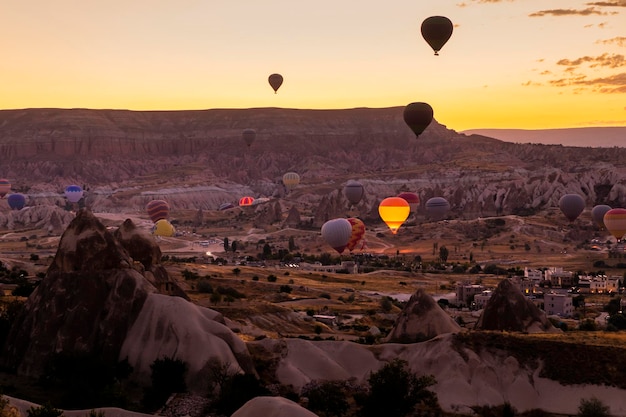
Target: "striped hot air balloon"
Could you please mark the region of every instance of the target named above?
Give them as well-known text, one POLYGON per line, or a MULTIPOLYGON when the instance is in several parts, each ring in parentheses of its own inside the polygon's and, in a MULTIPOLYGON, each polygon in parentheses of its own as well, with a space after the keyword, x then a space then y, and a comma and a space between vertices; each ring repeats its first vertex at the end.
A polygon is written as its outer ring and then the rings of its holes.
POLYGON ((348 218, 347 220, 349 221, 352 227, 351 236, 347 244, 347 249, 351 252, 353 251, 359 242, 363 237, 365 233, 365 225, 363 221, 357 218, 348 218))
POLYGON ((288 172, 283 175, 282 179, 283 183, 287 189, 287 190, 291 190, 295 188, 300 182, 300 175, 295 172, 288 172))
POLYGON ((429 215, 429 216, 435 220, 442 220, 450 208, 450 204, 445 198, 441 197, 433 197, 426 201, 425 207, 426 211, 429 215))
POLYGON ((623 238, 626 233, 626 209, 622 208, 615 208, 606 212, 604 216, 604 224, 608 231, 619 241, 623 238))
POLYGON ((394 234, 396 234, 401 225, 406 221, 410 213, 410 208, 409 204, 405 199, 398 197, 388 197, 381 201, 378 208, 380 216, 394 234))
POLYGON ((151 220, 155 223, 162 219, 168 219, 170 210, 169 204, 164 200, 153 200, 146 204, 146 210, 151 220))
POLYGON ((6 194, 10 192, 11 188, 11 184, 9 180, 5 179, 0 179, 0 198, 3 198, 6 194))
POLYGON ((253 205, 254 199, 253 197, 249 196, 243 196, 239 201, 239 206, 249 206, 253 205))

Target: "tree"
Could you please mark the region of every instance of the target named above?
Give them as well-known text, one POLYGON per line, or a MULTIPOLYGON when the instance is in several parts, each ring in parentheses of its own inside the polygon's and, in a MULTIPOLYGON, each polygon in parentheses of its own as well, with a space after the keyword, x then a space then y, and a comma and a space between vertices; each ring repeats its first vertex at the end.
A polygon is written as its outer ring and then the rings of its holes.
POLYGON ((449 251, 448 250, 445 246, 441 246, 439 249, 439 257, 442 263, 446 263, 449 255, 449 251))
POLYGON ((234 252, 236 252, 238 245, 237 246, 237 241, 233 241, 231 245, 231 250, 234 252))
POLYGON ((296 244, 295 246, 295 241, 293 236, 290 236, 288 242, 288 247, 290 252, 292 252, 297 249, 296 244))
POLYGON ((225 237, 223 242, 224 246, 224 251, 227 252, 228 252, 229 248, 230 248, 229 241, 228 237, 225 237))
POLYGON ((361 411, 363 417, 403 417, 412 413, 419 403, 432 408, 438 407, 436 394, 427 388, 435 384, 434 376, 417 376, 408 369, 408 362, 396 358, 382 367, 379 371, 372 373, 368 379, 369 391, 363 399, 361 411))
POLYGON ((176 393, 186 392, 187 389, 185 381, 185 377, 188 367, 186 363, 180 360, 169 357, 165 357, 161 359, 157 359, 150 365, 152 386, 144 393, 143 404, 150 410, 156 410, 164 404, 172 393, 176 393))
POLYGON ((308 398, 308 403, 307 408, 311 411, 322 417, 340 417, 346 414, 349 408, 349 404, 347 400, 347 395, 344 381, 326 381, 309 389, 302 394, 308 398))
POLYGON ((592 398, 588 399, 581 399, 580 404, 578 408, 578 412, 577 416, 582 417, 610 417, 610 408, 593 396, 592 398))
POLYGON ((39 407, 30 407, 27 411, 27 417, 60 417, 64 416, 63 411, 59 409, 54 408, 49 402, 44 405, 39 407))

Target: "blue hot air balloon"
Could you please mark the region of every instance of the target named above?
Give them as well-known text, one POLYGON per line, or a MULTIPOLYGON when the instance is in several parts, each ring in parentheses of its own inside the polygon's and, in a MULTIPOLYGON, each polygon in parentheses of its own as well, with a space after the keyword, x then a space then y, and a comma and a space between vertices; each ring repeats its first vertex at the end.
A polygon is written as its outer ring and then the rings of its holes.
POLYGON ((26 202, 26 198, 23 194, 17 193, 15 194, 11 194, 7 197, 7 201, 11 209, 16 210, 20 210, 24 207, 26 202))
POLYGON ((70 185, 65 188, 65 190, 64 194, 68 201, 72 203, 77 203, 83 196, 83 188, 77 185, 70 185))

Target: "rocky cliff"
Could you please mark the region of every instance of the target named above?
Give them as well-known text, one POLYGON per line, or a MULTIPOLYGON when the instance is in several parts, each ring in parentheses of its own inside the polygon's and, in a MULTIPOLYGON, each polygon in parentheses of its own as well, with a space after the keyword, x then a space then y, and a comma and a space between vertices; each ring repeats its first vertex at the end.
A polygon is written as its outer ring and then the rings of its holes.
POLYGON ((84 185, 87 190, 85 203, 96 212, 139 210, 151 199, 163 198, 169 201, 173 209, 216 209, 225 201, 235 202, 243 195, 289 198, 315 212, 318 218, 333 218, 351 207, 340 191, 347 179, 357 179, 365 185, 366 195, 360 206, 361 214, 376 217, 375 209, 381 199, 404 190, 419 192, 423 211, 426 200, 433 196, 443 196, 451 202, 451 216, 479 216, 526 213, 557 206, 559 198, 566 193, 580 193, 590 208, 597 203, 626 207, 626 148, 580 148, 551 145, 515 144, 475 135, 459 134, 434 121, 417 140, 402 120, 402 107, 380 109, 310 110, 268 108, 194 111, 140 112, 118 110, 54 109, 0 110, 0 151, 3 155, 2 176, 12 181, 14 190, 29 194, 31 205, 63 202, 62 188, 69 183, 84 185), (301 184, 287 196, 281 182, 282 174, 294 170, 301 175, 301 184), (254 128, 257 133, 255 142, 247 148, 241 136, 245 128, 254 128))

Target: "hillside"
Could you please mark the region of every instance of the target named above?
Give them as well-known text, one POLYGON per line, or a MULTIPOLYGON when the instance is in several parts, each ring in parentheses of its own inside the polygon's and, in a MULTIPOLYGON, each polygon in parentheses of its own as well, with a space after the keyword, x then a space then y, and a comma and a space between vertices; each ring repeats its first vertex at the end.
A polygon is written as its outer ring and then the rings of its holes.
POLYGON ((465 136, 434 121, 417 140, 402 120, 402 107, 376 109, 312 110, 270 108, 248 109, 219 109, 199 111, 140 112, 119 110, 55 109, 0 110, 0 150, 4 157, 0 176, 10 179, 14 190, 28 194, 31 204, 64 204, 62 190, 69 183, 81 184, 87 191, 86 203, 96 212, 140 212, 150 199, 165 198, 176 209, 216 210, 222 202, 236 202, 244 195, 278 198, 296 204, 301 212, 308 212, 320 219, 341 215, 348 206, 340 190, 347 179, 358 179, 366 187, 366 195, 359 208, 361 215, 375 219, 377 203, 383 198, 405 190, 419 192, 422 210, 428 197, 443 196, 451 202, 451 217, 473 218, 490 215, 532 213, 555 207, 561 194, 573 192, 583 195, 589 207, 600 203, 618 206, 626 206, 626 148, 584 148, 531 144, 515 144, 477 135, 465 136), (301 177, 301 184, 288 196, 280 181, 286 171, 297 171, 301 177), (241 137, 245 128, 256 129, 256 141, 248 148, 241 137))
POLYGON ((626 147, 626 127, 587 127, 585 128, 551 129, 538 129, 534 130, 518 129, 472 129, 460 132, 467 135, 481 135, 496 138, 503 141, 518 143, 528 143, 582 147, 603 147, 607 148, 614 147, 626 147))

